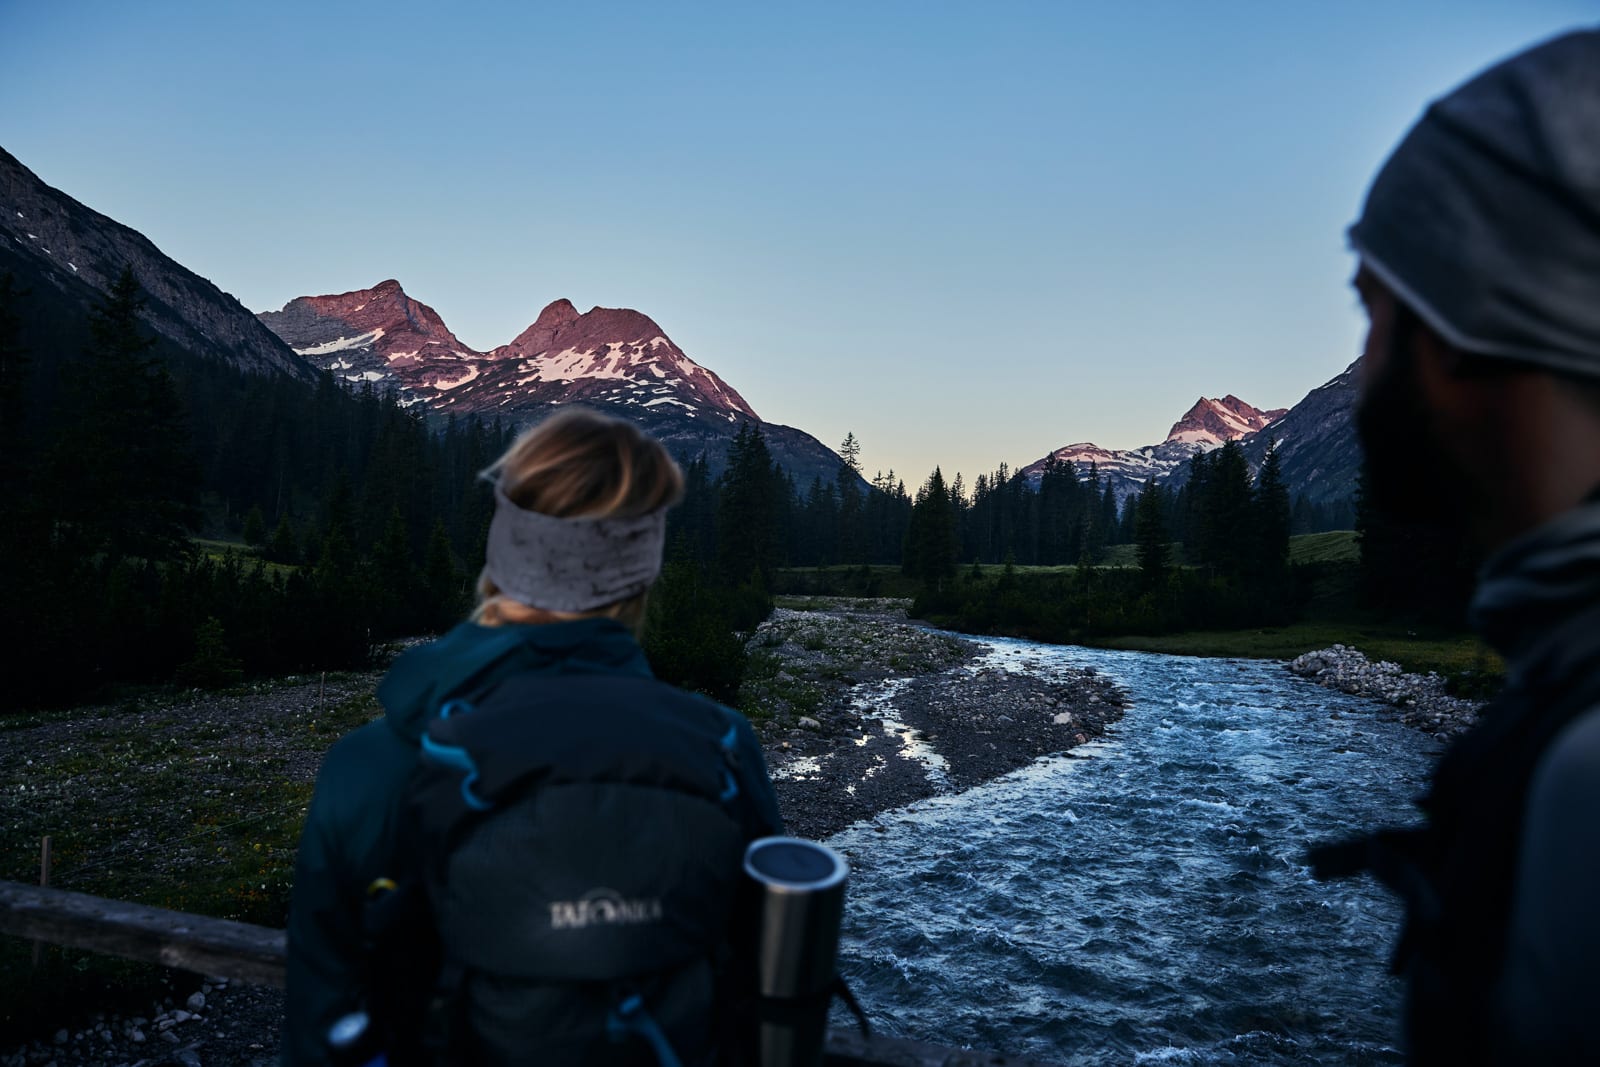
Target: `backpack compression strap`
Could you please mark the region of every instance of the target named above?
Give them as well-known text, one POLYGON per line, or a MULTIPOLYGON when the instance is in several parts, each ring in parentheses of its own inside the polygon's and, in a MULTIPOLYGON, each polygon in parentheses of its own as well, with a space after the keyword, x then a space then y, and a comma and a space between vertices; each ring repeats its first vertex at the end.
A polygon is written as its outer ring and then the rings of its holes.
POLYGON ((680 1061, 657 1022, 644 1007, 643 998, 635 992, 623 998, 611 1009, 606 1023, 607 1035, 614 1044, 624 1041, 630 1036, 638 1036, 650 1044, 657 1057, 660 1067, 681 1067, 680 1061))

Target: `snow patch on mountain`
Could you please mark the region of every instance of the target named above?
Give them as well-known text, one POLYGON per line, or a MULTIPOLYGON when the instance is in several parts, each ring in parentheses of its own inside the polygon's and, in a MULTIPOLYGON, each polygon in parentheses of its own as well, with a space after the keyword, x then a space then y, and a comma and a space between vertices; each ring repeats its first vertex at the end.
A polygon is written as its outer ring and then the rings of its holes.
POLYGON ((325 343, 304 348, 294 348, 295 353, 305 357, 315 357, 355 348, 371 348, 386 332, 380 328, 352 337, 340 337, 325 343))

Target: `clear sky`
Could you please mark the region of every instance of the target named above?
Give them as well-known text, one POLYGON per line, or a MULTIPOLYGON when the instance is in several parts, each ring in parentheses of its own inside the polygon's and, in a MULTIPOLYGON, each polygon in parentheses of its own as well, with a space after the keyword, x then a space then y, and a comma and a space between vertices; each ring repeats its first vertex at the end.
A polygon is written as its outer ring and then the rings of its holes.
POLYGON ((1197 396, 1234 393, 1262 408, 1292 404, 1355 358, 1360 333, 1343 236, 1373 171, 1429 99, 1502 55, 1600 17, 1592 0, 1088 3, 407 3, 0 0, 0 142, 47 182, 150 237, 162 250, 259 311, 396 277, 476 349, 509 342, 551 299, 636 308, 654 317, 691 357, 725 377, 766 420, 799 426, 833 446, 853 430, 868 472, 892 467, 914 485, 936 465, 967 474, 1029 462, 1070 441, 1124 448, 1157 441, 1197 396))

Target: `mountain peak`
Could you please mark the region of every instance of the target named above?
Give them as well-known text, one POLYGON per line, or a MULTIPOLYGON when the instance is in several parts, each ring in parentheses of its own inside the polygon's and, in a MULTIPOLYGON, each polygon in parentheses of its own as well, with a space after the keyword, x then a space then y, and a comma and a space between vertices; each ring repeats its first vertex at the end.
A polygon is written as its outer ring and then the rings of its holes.
POLYGON ((547 328, 553 331, 578 320, 581 316, 568 298, 558 298, 547 305, 541 311, 533 324, 533 328, 547 328))
POLYGON ((725 423, 760 417, 726 382, 685 355, 650 316, 628 308, 595 307, 582 314, 566 297, 550 302, 516 339, 487 353, 470 350, 455 337, 434 310, 404 293, 392 278, 369 289, 334 295, 299 297, 279 312, 264 313, 258 317, 302 355, 351 382, 390 382, 410 401, 436 410, 501 413, 540 409, 552 403, 605 403, 658 416, 672 412, 686 418, 707 418, 725 423))
POLYGON ((649 317, 633 309, 596 307, 581 315, 569 300, 562 298, 547 305, 533 324, 509 344, 492 352, 494 358, 528 357, 559 351, 589 352, 620 344, 649 345, 656 337, 669 344, 661 328, 649 317))
POLYGON ((1220 399, 1202 397, 1173 425, 1166 438, 1166 443, 1179 442, 1213 447, 1245 436, 1263 428, 1283 415, 1287 409, 1264 411, 1256 408, 1231 393, 1220 399))

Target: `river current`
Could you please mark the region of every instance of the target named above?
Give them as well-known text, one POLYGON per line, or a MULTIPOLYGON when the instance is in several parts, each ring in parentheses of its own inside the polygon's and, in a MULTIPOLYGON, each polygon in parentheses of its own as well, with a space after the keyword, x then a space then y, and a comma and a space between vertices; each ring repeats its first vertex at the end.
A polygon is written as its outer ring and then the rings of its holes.
POLYGON ((988 652, 966 669, 1003 668, 1049 678, 1062 667, 1094 667, 1126 688, 1131 706, 1106 738, 960 794, 937 796, 845 830, 829 841, 852 859, 840 969, 882 1031, 923 1040, 1000 1051, 1063 1064, 1398 1064, 1398 986, 1385 969, 1400 913, 1392 898, 1370 879, 1316 883, 1302 860, 1306 845, 1381 824, 1409 823, 1435 749, 1426 737, 1386 719, 1376 705, 1292 677, 1280 663, 1126 653, 979 638, 988 652))

